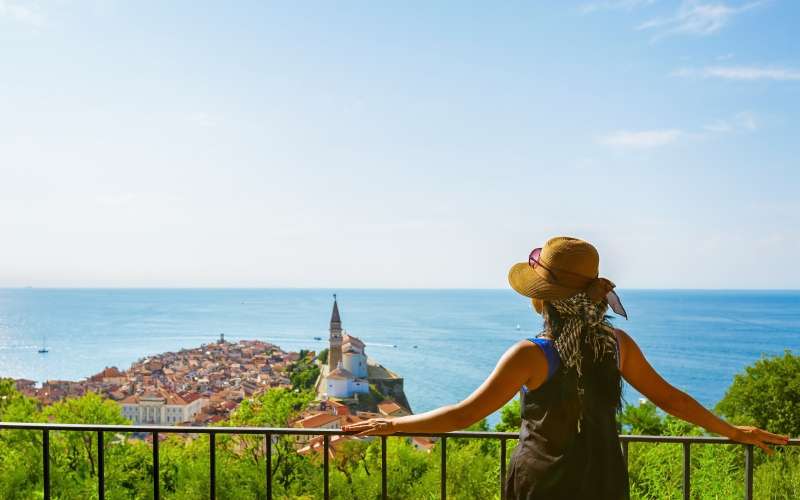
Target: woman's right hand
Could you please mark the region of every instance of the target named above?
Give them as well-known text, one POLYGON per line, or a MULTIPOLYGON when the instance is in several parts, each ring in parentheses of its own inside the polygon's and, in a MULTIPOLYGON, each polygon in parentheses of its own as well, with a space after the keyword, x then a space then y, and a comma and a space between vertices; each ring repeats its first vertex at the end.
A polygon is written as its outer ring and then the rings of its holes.
POLYGON ((732 439, 738 442, 755 445, 762 449, 767 454, 771 455, 775 452, 767 445, 786 445, 790 437, 768 432, 759 428, 750 426, 734 426, 737 431, 736 435, 732 439))

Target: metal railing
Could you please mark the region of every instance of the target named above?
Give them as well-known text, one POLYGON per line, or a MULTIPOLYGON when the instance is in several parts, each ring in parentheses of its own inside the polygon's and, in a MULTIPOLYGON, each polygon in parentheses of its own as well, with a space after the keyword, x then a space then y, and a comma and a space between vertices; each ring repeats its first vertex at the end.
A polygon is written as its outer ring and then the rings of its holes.
MULTIPOLYGON (((254 427, 197 427, 58 424, 0 422, 0 428, 42 431, 43 479, 44 500, 49 500, 51 496, 50 483, 50 456, 49 445, 50 431, 96 432, 98 448, 97 473, 99 500, 105 500, 104 466, 104 433, 148 433, 152 436, 153 498, 158 500, 160 496, 159 465, 159 434, 209 434, 209 462, 210 500, 216 500, 216 434, 260 435, 265 438, 265 482, 267 500, 272 498, 272 439, 277 436, 294 435, 323 436, 323 499, 330 499, 329 471, 330 436, 354 434, 333 429, 262 428, 254 427)), ((679 443, 683 445, 683 498, 689 499, 691 491, 690 462, 692 444, 735 444, 743 447, 745 455, 745 500, 753 499, 753 445, 740 444, 723 437, 621 435, 620 439, 623 456, 627 464, 629 442, 658 443, 679 443)), ((446 433, 398 433, 391 436, 418 437, 434 437, 440 439, 441 454, 440 473, 440 497, 446 500, 447 440, 451 438, 484 439, 495 439, 500 441, 500 497, 504 500, 504 485, 506 474, 506 442, 520 438, 518 434, 507 432, 483 432, 463 431, 446 433)), ((381 436, 381 499, 388 499, 387 466, 387 436, 381 436)), ((787 445, 794 446, 800 445, 800 439, 791 439, 787 445)))

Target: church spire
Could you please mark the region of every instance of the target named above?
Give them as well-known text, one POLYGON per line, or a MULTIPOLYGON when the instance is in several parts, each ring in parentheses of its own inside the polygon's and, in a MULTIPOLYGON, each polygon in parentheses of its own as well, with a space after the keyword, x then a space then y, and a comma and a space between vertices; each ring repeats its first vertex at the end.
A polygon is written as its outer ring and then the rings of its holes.
POLYGON ((339 327, 341 326, 341 322, 340 315, 338 307, 337 298, 336 294, 333 294, 334 301, 331 319, 330 321, 331 325, 331 329, 333 329, 335 323, 339 327))

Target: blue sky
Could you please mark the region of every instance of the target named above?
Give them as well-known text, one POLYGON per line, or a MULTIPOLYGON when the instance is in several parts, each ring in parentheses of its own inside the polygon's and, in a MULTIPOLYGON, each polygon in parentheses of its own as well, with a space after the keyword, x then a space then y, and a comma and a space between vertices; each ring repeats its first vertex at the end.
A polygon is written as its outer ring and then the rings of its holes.
POLYGON ((800 281, 800 140, 800 45, 797 32, 800 4, 788 0, 734 1, 615 0, 578 2, 302 2, 161 2, 0 0, 0 286, 506 287, 507 268, 552 235, 570 234, 593 241, 601 252, 601 272, 623 288, 797 288, 800 281))

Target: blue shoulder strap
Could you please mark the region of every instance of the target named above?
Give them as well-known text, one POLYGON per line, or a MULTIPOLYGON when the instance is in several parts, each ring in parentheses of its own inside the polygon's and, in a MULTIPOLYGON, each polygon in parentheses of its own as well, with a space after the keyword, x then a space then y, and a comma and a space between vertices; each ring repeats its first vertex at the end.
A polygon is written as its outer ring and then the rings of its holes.
POLYGON ((528 338, 528 340, 538 345, 542 350, 546 356, 548 367, 547 380, 549 380, 556 372, 560 365, 560 358, 552 340, 543 338, 528 338))

